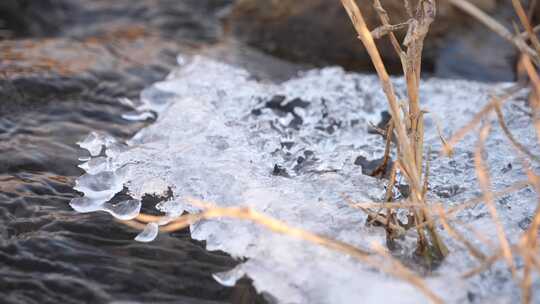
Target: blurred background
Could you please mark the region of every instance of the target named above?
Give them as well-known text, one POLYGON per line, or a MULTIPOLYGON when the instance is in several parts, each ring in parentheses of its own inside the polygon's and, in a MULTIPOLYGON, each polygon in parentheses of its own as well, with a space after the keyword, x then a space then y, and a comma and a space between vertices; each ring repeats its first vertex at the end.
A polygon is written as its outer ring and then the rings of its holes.
MULTIPOLYGON (((370 60, 359 42, 339 1, 317 0, 46 0, 1 0, 0 5, 0 292, 3 303, 99 303, 123 302, 150 303, 256 303, 272 302, 268 297, 256 295, 247 277, 232 288, 219 285, 210 274, 232 268, 239 261, 223 253, 204 251, 204 245, 191 239, 188 231, 160 236, 157 241, 147 244, 134 242, 133 237, 138 233, 101 214, 77 214, 70 209, 68 202, 79 194, 73 189, 75 179, 84 172, 77 166, 84 152, 75 144, 92 131, 103 132, 125 140, 152 121, 129 122, 120 117, 131 108, 116 101, 125 97, 136 100, 141 89, 165 77, 176 64, 178 54, 190 55, 199 54, 244 67, 260 81, 283 81, 302 70, 337 64, 348 70, 372 73, 370 60)), ((438 4, 438 17, 426 42, 424 58, 424 76, 467 79, 490 82, 515 80, 516 49, 442 0, 438 4)), ((515 17, 510 1, 486 0, 470 0, 510 28, 515 17)), ((382 1, 393 23, 405 22, 408 18, 399 0, 382 1)), ((379 45, 389 69, 398 73, 398 61, 388 43, 383 38, 379 45)), ((357 0, 373 28, 378 20, 369 0, 357 0)), ((143 203, 145 210, 149 210, 164 197, 147 197, 143 203)), ((540 17, 539 9, 531 12, 534 21, 540 17)))

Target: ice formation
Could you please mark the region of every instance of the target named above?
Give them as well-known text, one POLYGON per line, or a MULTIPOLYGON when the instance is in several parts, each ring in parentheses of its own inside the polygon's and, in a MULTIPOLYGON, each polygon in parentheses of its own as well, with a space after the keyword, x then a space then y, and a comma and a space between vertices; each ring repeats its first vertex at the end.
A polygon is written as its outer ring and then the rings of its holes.
MULTIPOLYGON (((376 77, 345 72, 339 68, 326 68, 307 72, 281 84, 257 82, 241 69, 200 57, 195 57, 180 66, 164 80, 143 91, 136 113, 127 118, 146 118, 151 113, 157 113, 157 120, 123 145, 106 136, 92 135, 80 144, 90 152, 92 158, 81 166, 89 173, 79 178, 76 189, 84 193, 84 197, 76 199, 70 204, 80 212, 104 210, 122 218, 133 217, 145 193, 161 193, 169 187, 174 195, 156 207, 170 216, 199 210, 185 202, 185 197, 194 197, 223 206, 247 206, 295 226, 365 248, 373 242, 384 244, 385 237, 383 229, 366 226, 366 215, 348 204, 343 197, 363 202, 380 200, 384 194, 384 181, 364 175, 355 161, 359 156, 372 160, 383 156, 384 143, 380 135, 368 133, 368 122, 377 123, 387 105, 376 77), (109 206, 108 201, 126 186, 133 200, 120 207, 109 206)), ((234 256, 246 257, 247 261, 229 272, 214 275, 224 285, 231 285, 245 274, 252 278, 258 291, 267 293, 280 303, 420 303, 428 301, 421 293, 406 283, 379 272, 350 257, 301 241, 273 234, 253 224, 229 219, 199 222, 191 227, 192 238, 206 241, 209 250, 222 250, 234 256)), ((452 158, 440 156, 441 145, 435 124, 447 136, 465 124, 489 99, 489 95, 506 88, 511 84, 489 85, 467 81, 429 79, 422 84, 423 106, 431 113, 426 116, 426 143, 431 149, 430 199, 451 206, 480 194, 474 169, 473 151, 478 134, 471 133, 458 145, 452 158)), ((438 269, 425 278, 429 286, 447 302, 515 302, 519 297, 519 289, 503 263, 497 263, 491 270, 465 281, 459 275, 479 264, 465 249, 442 231, 452 253, 438 269)), ((485 157, 491 171, 494 190, 525 178, 519 157, 496 124, 486 145, 485 157)), ((535 195, 529 188, 497 199, 497 206, 509 237, 513 241, 525 228, 535 208, 535 195)), ((539 150, 525 104, 524 93, 505 105, 505 114, 509 127, 520 142, 537 154, 539 150)), ((464 231, 478 247, 489 253, 496 249, 476 240, 473 231, 478 230, 496 246, 497 242, 495 230, 485 206, 480 204, 459 214, 460 220, 469 224, 464 231)), ((157 224, 152 224, 136 237, 141 241, 150 241, 157 235, 157 224)), ((401 256, 411 255, 412 239, 401 242, 401 256)), ((398 93, 405 97, 403 79, 396 79, 398 93)))

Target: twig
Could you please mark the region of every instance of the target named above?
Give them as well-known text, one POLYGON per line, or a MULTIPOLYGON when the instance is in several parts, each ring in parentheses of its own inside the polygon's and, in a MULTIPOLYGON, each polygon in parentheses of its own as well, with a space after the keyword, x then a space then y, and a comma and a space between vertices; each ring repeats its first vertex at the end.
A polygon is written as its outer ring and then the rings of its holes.
MULTIPOLYGON (((392 45, 402 64, 403 70, 405 70, 406 64, 406 55, 401 46, 393 31, 410 25, 410 22, 399 24, 399 27, 392 27, 390 24, 390 20, 388 15, 386 11, 382 6, 379 0, 374 0, 374 7, 381 21, 383 28, 391 27, 391 30, 387 32, 389 36, 392 45)), ((376 33, 373 35, 376 39, 382 37, 385 33, 376 33)), ((377 30, 373 31, 376 32, 377 30)))
POLYGON ((450 225, 450 223, 446 220, 446 216, 442 207, 439 207, 438 209, 439 218, 441 223, 450 236, 455 239, 462 243, 468 249, 472 256, 476 258, 481 261, 484 261, 487 257, 462 235, 450 225))
POLYGON ((478 180, 484 196, 484 202, 486 205, 496 226, 497 234, 502 250, 504 256, 508 265, 511 269, 514 276, 516 271, 509 242, 501 222, 500 222, 497 210, 492 193, 490 189, 490 177, 484 163, 482 154, 485 140, 486 140, 490 130, 490 126, 487 125, 481 129, 479 141, 475 153, 475 163, 478 180))
POLYGON ((531 42, 535 49, 537 54, 540 54, 540 42, 537 36, 536 36, 532 27, 528 16, 527 13, 521 4, 519 0, 512 0, 513 7, 519 18, 521 23, 525 29, 531 42))
MULTIPOLYGON (((346 254, 370 266, 401 279, 415 287, 434 303, 443 303, 441 299, 434 293, 430 290, 424 280, 392 257, 377 245, 372 246, 376 253, 385 258, 391 265, 387 265, 375 256, 367 251, 337 240, 334 240, 318 234, 312 233, 302 229, 291 227, 280 221, 264 215, 249 208, 235 207, 224 208, 212 207, 197 214, 188 214, 180 216, 170 224, 159 229, 163 232, 170 232, 186 228, 190 225, 203 220, 208 220, 220 218, 232 218, 250 221, 263 227, 273 232, 313 243, 332 250, 346 254)), ((196 206, 213 206, 213 205, 196 199, 188 198, 186 201, 196 206)), ((140 215, 135 219, 147 220, 152 219, 152 216, 140 215)), ((133 226, 135 221, 127 221, 126 224, 133 226)))
MULTIPOLYGON (((398 141, 402 147, 401 151, 405 156, 406 159, 414 159, 410 144, 407 135, 401 114, 399 105, 393 85, 390 80, 389 75, 385 67, 380 54, 375 44, 374 40, 360 11, 354 0, 341 0, 359 36, 358 37, 364 45, 370 57, 378 75, 384 92, 387 98, 390 108, 391 116, 395 123, 394 127, 398 135, 398 141)), ((413 187, 420 188, 420 182, 418 179, 418 174, 413 174, 417 171, 415 167, 404 164, 411 176, 409 177, 413 187)))
POLYGON ((527 73, 532 83, 532 92, 529 104, 532 110, 533 116, 533 122, 535 127, 538 140, 540 141, 540 77, 537 72, 532 63, 530 57, 523 53, 521 57, 521 62, 527 73))
MULTIPOLYGON (((402 57, 402 51, 393 33, 389 33, 396 52, 400 55, 404 69, 409 100, 408 109, 402 117, 399 104, 392 84, 376 45, 359 8, 354 0, 341 0, 358 34, 358 38, 362 41, 371 59, 377 73, 390 107, 390 111, 397 136, 398 157, 397 161, 411 188, 411 196, 414 203, 426 203, 423 196, 422 179, 422 167, 424 127, 423 118, 423 113, 420 108, 419 97, 419 88, 421 68, 421 60, 424 40, 435 17, 435 5, 434 0, 420 0, 418 3, 416 17, 410 21, 408 32, 403 44, 407 47, 406 56, 402 57)), ((425 229, 431 235, 431 239, 441 258, 445 256, 447 251, 432 224, 428 224, 425 229)), ((429 210, 414 208, 413 212, 417 223, 421 223, 431 218, 429 210)), ((423 229, 417 229, 419 252, 425 252, 428 243, 423 229)), ((375 0, 375 6, 383 25, 390 25, 389 18, 379 2, 375 0)))
POLYGON ((455 145, 469 133, 477 125, 482 121, 482 119, 492 111, 496 102, 501 105, 508 101, 515 93, 522 89, 522 85, 514 85, 508 89, 505 93, 500 96, 493 96, 489 102, 464 126, 454 133, 447 143, 444 147, 443 152, 447 155, 451 154, 455 145))
POLYGON ((503 113, 500 104, 497 100, 494 100, 493 107, 497 116, 499 124, 505 135, 517 151, 518 151, 527 156, 532 160, 536 162, 540 163, 540 157, 539 157, 531 152, 523 145, 517 141, 509 129, 505 121, 503 113))

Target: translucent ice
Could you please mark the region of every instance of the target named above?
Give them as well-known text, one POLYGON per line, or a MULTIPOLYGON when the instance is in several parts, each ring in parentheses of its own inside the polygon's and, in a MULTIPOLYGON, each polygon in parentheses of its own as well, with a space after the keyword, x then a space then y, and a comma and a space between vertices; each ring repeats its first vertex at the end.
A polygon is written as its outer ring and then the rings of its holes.
POLYGON ((159 227, 157 223, 150 223, 145 226, 145 227, 135 238, 136 241, 143 242, 150 242, 154 240, 157 236, 159 231, 159 227))
MULTIPOLYGON (((111 195, 126 187, 133 198, 139 201, 145 193, 158 194, 171 190, 173 197, 157 205, 160 210, 172 215, 198 211, 197 207, 186 204, 185 197, 194 197, 223 206, 248 206, 292 225, 365 248, 374 242, 384 244, 386 234, 382 229, 366 226, 366 215, 348 205, 344 197, 357 201, 379 201, 385 196, 384 182, 364 175, 355 161, 360 155, 369 160, 380 158, 384 151, 384 139, 367 131, 369 122, 377 123, 387 106, 377 77, 343 72, 339 67, 313 70, 278 85, 254 81, 244 70, 200 57, 194 57, 170 74, 167 79, 143 91, 138 112, 150 111, 159 114, 156 122, 142 130, 113 153, 107 152, 116 145, 104 144, 108 139, 86 139, 84 145, 94 157, 101 153, 96 147, 105 146, 106 161, 88 161, 86 168, 90 173, 80 178, 76 188, 86 195, 71 202, 78 211, 105 210, 111 195)), ((349 257, 304 242, 273 234, 255 225, 230 219, 201 222, 191 226, 192 238, 205 240, 209 250, 218 249, 248 260, 229 273, 216 274, 216 280, 229 286, 244 273, 251 277, 257 290, 269 293, 281 303, 421 303, 426 301, 418 290, 403 282, 385 275, 349 257)), ((424 82, 421 91, 423 105, 426 110, 426 144, 430 149, 430 199, 450 206, 479 195, 473 161, 473 151, 478 135, 474 131, 456 146, 453 159, 440 156, 441 145, 436 125, 440 125, 443 135, 447 136, 468 122, 489 100, 489 95, 507 88, 510 84, 489 85, 466 81, 428 79, 424 82)), ((425 279, 429 286, 448 303, 462 303, 473 297, 482 303, 492 300, 511 302, 519 300, 519 290, 504 264, 498 264, 481 276, 463 280, 460 274, 478 265, 468 252, 441 230, 451 252, 441 267, 425 279)), ((493 189, 497 190, 525 178, 519 156, 508 142, 496 123, 486 144, 486 161, 491 170, 493 189)), ((520 223, 535 210, 534 192, 525 189, 499 200, 497 207, 511 241, 515 241, 521 232, 520 223)), ((504 105, 505 118, 515 137, 536 155, 539 151, 530 118, 523 109, 526 91, 504 105)), ((483 205, 458 213, 459 220, 467 223, 466 236, 475 239, 471 231, 480 230, 490 242, 498 243, 495 231, 483 205)), ((136 239, 143 241, 154 239, 159 227, 155 224, 146 228, 136 239)), ((410 255, 414 245, 410 236, 406 236, 402 252, 410 255)), ((398 94, 405 97, 405 86, 402 79, 395 79, 398 94)), ((477 242, 478 247, 491 254, 485 244, 477 242)))
POLYGON ((93 132, 87 136, 84 140, 78 143, 80 147, 84 148, 84 149, 88 150, 91 156, 95 156, 99 155, 102 150, 103 146, 106 146, 114 142, 115 142, 114 138, 106 134, 99 133, 93 132))
POLYGON ((86 197, 98 200, 102 200, 106 201, 110 199, 117 193, 122 189, 122 185, 116 173, 111 171, 102 171, 95 174, 90 174, 88 173, 82 176, 77 180, 76 185, 74 189, 84 193, 86 197))
POLYGON ((140 213, 141 205, 141 201, 134 199, 129 199, 116 203, 107 203, 103 205, 102 210, 108 212, 115 217, 121 220, 130 220, 136 217, 140 213))
POLYGON ((136 112, 130 112, 132 113, 127 113, 122 115, 122 118, 127 120, 136 121, 142 121, 155 118, 155 115, 150 112, 140 112, 142 113, 136 112))
POLYGON ((245 272, 240 268, 242 267, 235 267, 235 268, 229 271, 213 274, 213 278, 221 284, 225 286, 232 287, 235 285, 236 281, 242 278, 245 274, 245 272))

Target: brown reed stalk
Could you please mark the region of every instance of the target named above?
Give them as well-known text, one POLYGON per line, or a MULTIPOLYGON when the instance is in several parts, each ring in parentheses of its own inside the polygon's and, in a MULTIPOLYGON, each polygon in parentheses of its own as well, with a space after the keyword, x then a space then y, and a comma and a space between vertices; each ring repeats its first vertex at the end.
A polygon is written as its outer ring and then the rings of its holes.
POLYGON ((424 40, 435 17, 435 0, 419 0, 414 15, 409 3, 405 2, 405 9, 410 12, 412 18, 407 22, 408 32, 402 44, 406 49, 405 52, 393 32, 394 28, 401 28, 401 26, 395 27, 390 24, 390 18, 378 0, 374 0, 374 5, 383 26, 374 30, 378 37, 388 35, 392 44, 402 63, 407 85, 408 99, 408 106, 403 116, 394 88, 374 40, 372 33, 369 29, 358 6, 354 0, 341 0, 361 41, 369 54, 376 71, 389 104, 392 121, 397 140, 398 156, 397 162, 401 172, 407 179, 411 189, 411 198, 413 204, 422 206, 422 208, 411 208, 416 223, 430 222, 424 228, 418 228, 418 252, 429 260, 433 254, 438 259, 442 259, 448 252, 431 220, 431 215, 424 197, 424 184, 422 176, 423 168, 423 148, 424 130, 423 113, 421 109, 419 92, 423 46, 424 40))
MULTIPOLYGON (((170 232, 180 230, 200 221, 205 220, 228 218, 250 221, 275 233, 284 235, 316 244, 334 251, 346 254, 369 266, 407 282, 424 294, 432 303, 443 303, 442 299, 431 290, 423 279, 405 266, 389 254, 382 248, 376 244, 372 245, 372 252, 358 248, 349 244, 301 229, 290 226, 283 222, 265 215, 249 208, 241 207, 231 207, 225 208, 217 207, 213 204, 196 199, 189 198, 185 200, 193 205, 204 209, 199 213, 182 215, 175 219, 165 226, 160 227, 160 232, 170 232)), ((159 222, 162 217, 141 214, 133 220, 129 221, 123 221, 124 224, 140 230, 144 227, 144 223, 155 222, 159 222)))

